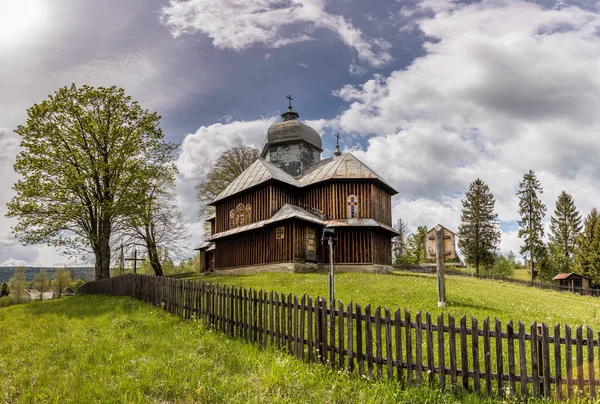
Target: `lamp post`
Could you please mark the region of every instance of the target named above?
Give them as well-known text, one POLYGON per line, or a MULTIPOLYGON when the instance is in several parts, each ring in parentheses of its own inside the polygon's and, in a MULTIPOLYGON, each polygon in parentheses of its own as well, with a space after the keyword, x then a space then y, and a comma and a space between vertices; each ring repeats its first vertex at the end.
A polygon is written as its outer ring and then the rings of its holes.
POLYGON ((328 245, 329 249, 329 296, 330 304, 333 305, 334 299, 334 275, 333 252, 333 247, 335 243, 336 239, 334 237, 335 233, 334 229, 328 228, 324 228, 322 233, 322 237, 321 241, 322 245, 328 245))

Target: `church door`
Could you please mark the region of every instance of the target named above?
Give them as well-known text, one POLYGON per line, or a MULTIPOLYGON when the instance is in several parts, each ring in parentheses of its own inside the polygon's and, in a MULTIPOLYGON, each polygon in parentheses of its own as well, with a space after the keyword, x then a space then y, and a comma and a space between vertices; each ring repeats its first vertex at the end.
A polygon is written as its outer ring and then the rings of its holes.
POLYGON ((316 261, 316 237, 315 230, 312 228, 307 228, 307 233, 306 231, 307 236, 306 243, 306 260, 309 261, 316 261))

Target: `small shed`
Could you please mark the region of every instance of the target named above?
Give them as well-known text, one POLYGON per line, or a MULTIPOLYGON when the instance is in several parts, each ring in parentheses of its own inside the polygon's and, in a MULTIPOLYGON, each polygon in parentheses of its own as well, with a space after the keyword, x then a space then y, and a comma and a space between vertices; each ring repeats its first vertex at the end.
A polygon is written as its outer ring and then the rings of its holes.
POLYGON ((552 280, 557 281, 561 287, 565 287, 569 291, 574 293, 585 294, 584 295, 589 293, 590 282, 591 278, 580 274, 574 273, 562 273, 555 276, 552 280))
POLYGON ((68 287, 66 287, 62 292, 62 296, 70 296, 75 295, 75 293, 72 288, 68 287))
POLYGON ((444 238, 443 247, 444 245, 444 255, 445 259, 456 259, 456 246, 455 248, 456 233, 443 226, 439 224, 424 234, 423 238, 424 240, 424 244, 425 260, 435 260, 437 248, 436 241, 435 229, 437 226, 441 226, 443 230, 444 238))

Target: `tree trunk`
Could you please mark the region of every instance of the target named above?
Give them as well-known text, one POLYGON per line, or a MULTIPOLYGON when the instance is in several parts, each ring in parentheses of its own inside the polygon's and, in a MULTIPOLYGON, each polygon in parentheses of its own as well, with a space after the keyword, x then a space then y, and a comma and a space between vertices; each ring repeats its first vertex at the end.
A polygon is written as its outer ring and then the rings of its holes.
POLYGON ((95 280, 110 278, 110 253, 109 236, 104 236, 106 237, 101 237, 94 247, 95 261, 95 280))
POLYGON ((156 276, 160 276, 160 277, 164 276, 162 268, 155 243, 149 242, 148 241, 147 246, 149 259, 156 276))

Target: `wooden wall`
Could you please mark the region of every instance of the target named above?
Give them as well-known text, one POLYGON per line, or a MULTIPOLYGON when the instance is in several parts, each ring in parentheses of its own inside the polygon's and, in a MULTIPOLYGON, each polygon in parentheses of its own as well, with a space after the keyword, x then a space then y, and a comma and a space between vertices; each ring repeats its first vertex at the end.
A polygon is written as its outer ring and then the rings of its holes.
POLYGON ((215 229, 217 233, 236 227, 230 224, 229 214, 231 209, 235 208, 241 203, 245 205, 250 203, 252 208, 252 222, 255 222, 271 218, 285 203, 297 204, 297 199, 293 189, 273 184, 268 184, 264 186, 236 196, 230 199, 220 202, 216 206, 216 224, 215 229))
MULTIPOLYGON (((371 229, 345 229, 335 228, 337 241, 334 247, 334 263, 371 263, 373 262, 371 229)), ((323 246, 320 260, 324 263, 329 263, 328 246, 323 246)))
POLYGON ((371 217, 376 220, 382 223, 387 225, 392 226, 392 214, 391 195, 376 184, 371 184, 372 189, 371 193, 372 197, 371 209, 371 217))
POLYGON ((216 247, 215 258, 215 269, 221 269, 242 266, 292 261, 294 248, 293 238, 294 223, 290 222, 286 222, 279 226, 275 226, 255 231, 242 233, 234 237, 229 237, 222 240, 215 240, 216 247), (280 240, 276 239, 276 227, 284 227, 284 238, 280 240))
POLYGON ((383 265, 392 265, 391 236, 386 233, 378 231, 373 231, 372 234, 373 256, 373 263, 383 265))
POLYGON ((347 197, 353 194, 357 196, 359 204, 358 207, 358 218, 370 218, 370 211, 372 202, 371 193, 371 184, 364 182, 360 183, 354 182, 334 182, 321 185, 305 190, 299 199, 299 205, 303 207, 309 207, 320 210, 330 219, 347 219, 347 197))

